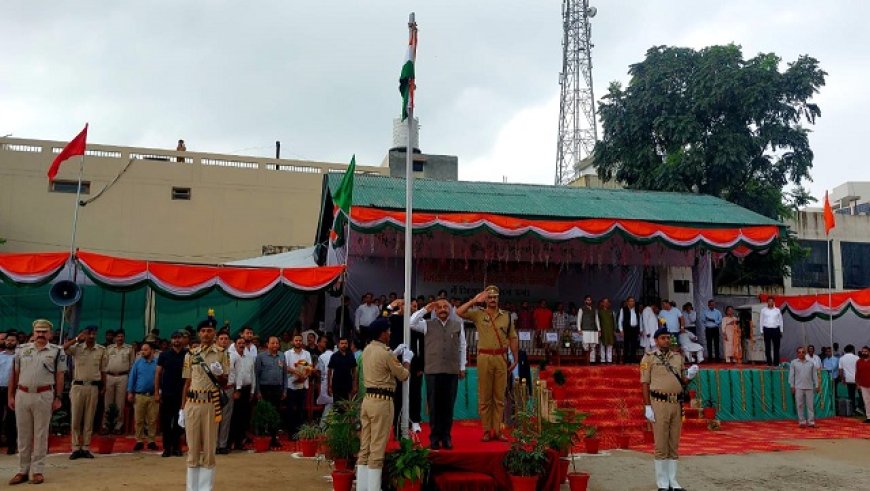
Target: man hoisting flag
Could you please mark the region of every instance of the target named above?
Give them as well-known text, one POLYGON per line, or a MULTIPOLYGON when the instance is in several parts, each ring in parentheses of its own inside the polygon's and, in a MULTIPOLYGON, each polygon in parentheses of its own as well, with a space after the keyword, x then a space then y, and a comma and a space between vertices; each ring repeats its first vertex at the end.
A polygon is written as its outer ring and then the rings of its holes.
POLYGON ((88 124, 86 124, 83 130, 72 140, 68 143, 60 153, 56 156, 48 170, 47 175, 50 182, 54 181, 61 163, 74 156, 83 156, 85 153, 87 136, 88 124))

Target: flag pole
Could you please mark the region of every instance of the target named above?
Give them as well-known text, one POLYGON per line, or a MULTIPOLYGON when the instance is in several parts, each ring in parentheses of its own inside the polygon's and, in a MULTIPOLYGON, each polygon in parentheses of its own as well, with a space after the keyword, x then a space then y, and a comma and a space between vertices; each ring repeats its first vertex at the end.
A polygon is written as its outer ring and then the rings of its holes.
MULTIPOLYGON (((78 176, 76 196, 74 204, 74 209, 70 248, 70 257, 72 272, 72 281, 75 282, 77 278, 77 270, 75 258, 75 247, 77 231, 77 226, 78 214, 80 206, 81 189, 83 180, 84 158, 84 152, 80 157, 80 166, 78 176)), ((65 325, 66 316, 62 314, 58 340, 63 344, 63 333, 65 325)), ((61 308, 65 315, 67 308, 74 308, 74 306, 61 308)))
MULTIPOLYGON (((408 100, 407 115, 407 138, 405 176, 406 180, 406 200, 404 250, 404 294, 403 323, 403 340, 406 345, 410 345, 410 318, 411 294, 412 248, 412 221, 413 199, 413 183, 412 160, 413 146, 412 141, 414 114, 413 95, 408 100)), ((409 431, 409 399, 410 393, 409 378, 403 383, 402 398, 401 431, 403 437, 408 437, 409 431)), ((410 38, 414 37, 417 29, 415 14, 410 12, 408 24, 410 38)), ((412 54, 415 63, 416 53, 412 54)), ((413 85, 409 90, 413 93, 413 85)))

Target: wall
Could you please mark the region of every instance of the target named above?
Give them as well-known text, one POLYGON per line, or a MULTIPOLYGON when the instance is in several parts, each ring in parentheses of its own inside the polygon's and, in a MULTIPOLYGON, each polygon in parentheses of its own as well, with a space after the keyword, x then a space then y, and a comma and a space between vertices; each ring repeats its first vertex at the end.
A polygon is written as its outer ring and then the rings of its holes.
MULTIPOLYGON (((312 245, 319 216, 323 174, 329 172, 343 172, 347 165, 282 159, 280 160, 160 149, 89 145, 85 160, 84 179, 90 182, 90 194, 81 198, 91 198, 116 176, 132 157, 133 163, 121 179, 98 200, 80 209, 77 247, 94 252, 156 260, 216 263, 262 255, 264 246, 278 246, 276 250, 312 245), (191 188, 191 200, 171 200, 173 186, 191 188)), ((8 241, 0 247, 0 252, 55 251, 69 249, 75 194, 50 192, 46 172, 52 160, 66 142, 5 138, 0 141, 0 236, 8 241)), ((76 180, 80 161, 76 156, 62 165, 57 180, 76 180)), ((388 170, 381 167, 357 166, 358 172, 386 174, 388 170)))
MULTIPOLYGON (((422 178, 440 180, 458 180, 458 157, 449 155, 438 155, 414 153, 412 157, 415 162, 422 163, 422 171, 414 173, 415 178, 422 178)), ((388 167, 390 176, 404 178, 406 173, 406 152, 403 150, 390 150, 384 163, 388 167)))

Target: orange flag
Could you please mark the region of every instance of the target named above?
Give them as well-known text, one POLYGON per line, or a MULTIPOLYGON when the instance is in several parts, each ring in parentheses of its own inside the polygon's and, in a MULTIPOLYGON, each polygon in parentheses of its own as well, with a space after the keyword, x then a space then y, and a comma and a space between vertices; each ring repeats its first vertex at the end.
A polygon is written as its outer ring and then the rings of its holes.
POLYGON ((52 163, 47 173, 50 182, 53 181, 57 174, 61 163, 73 156, 84 155, 86 148, 87 131, 88 127, 87 123, 83 130, 71 141, 64 148, 56 157, 52 163))
POLYGON ((824 205, 824 213, 825 231, 827 236, 831 229, 835 228, 835 217, 830 204, 828 196, 828 192, 826 190, 824 205))

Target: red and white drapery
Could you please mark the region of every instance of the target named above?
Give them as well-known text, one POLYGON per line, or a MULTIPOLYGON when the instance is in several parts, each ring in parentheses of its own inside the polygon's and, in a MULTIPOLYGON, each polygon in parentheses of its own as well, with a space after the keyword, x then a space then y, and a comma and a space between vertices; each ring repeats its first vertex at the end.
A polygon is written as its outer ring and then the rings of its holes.
MULTIPOLYGON (((174 296, 188 296, 197 294, 214 287, 218 287, 231 296, 238 298, 253 298, 263 295, 280 284, 302 292, 313 292, 325 288, 338 279, 344 269, 344 265, 306 268, 261 268, 182 264, 128 259, 80 251, 74 257, 80 268, 96 283, 109 288, 129 288, 147 284, 174 296)), ((69 260, 70 253, 32 253, 28 254, 0 254, 0 277, 17 284, 39 284, 50 280, 66 266, 69 260)))
MULTIPOLYGON (((781 296, 774 296, 774 300, 777 307, 790 313, 795 317, 801 319, 807 319, 817 316, 827 316, 832 315, 836 318, 844 314, 847 310, 851 309, 858 315, 865 318, 870 317, 870 288, 866 289, 833 293, 830 296, 826 293, 811 295, 781 296)), ((761 295, 761 300, 766 302, 767 296, 761 295)))

